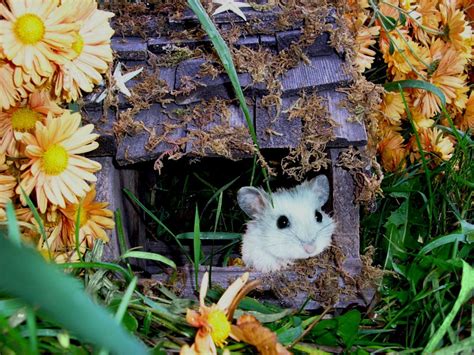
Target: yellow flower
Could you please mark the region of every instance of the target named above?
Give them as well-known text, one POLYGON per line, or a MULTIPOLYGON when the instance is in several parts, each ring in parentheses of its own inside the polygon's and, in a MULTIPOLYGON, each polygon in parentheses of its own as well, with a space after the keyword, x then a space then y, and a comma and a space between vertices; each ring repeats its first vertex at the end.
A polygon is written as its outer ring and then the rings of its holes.
POLYGON ((75 13, 75 20, 82 24, 79 31, 76 35, 72 45, 74 56, 72 60, 60 65, 54 79, 54 90, 57 97, 60 97, 69 102, 77 100, 80 95, 80 91, 91 92, 95 84, 98 84, 102 79, 101 73, 105 73, 113 59, 112 51, 110 43, 110 39, 114 32, 110 26, 108 20, 115 15, 110 12, 103 11, 97 9, 97 4, 95 0, 62 0, 64 5, 76 8, 75 13))
POLYGON ((429 128, 433 126, 435 122, 433 119, 428 118, 416 107, 412 107, 410 111, 411 113, 412 118, 416 128, 418 130, 421 128, 429 128))
POLYGON ((463 11, 455 9, 455 3, 449 0, 444 0, 440 5, 441 18, 444 29, 445 36, 453 45, 456 50, 461 51, 467 59, 471 58, 472 44, 472 28, 466 20, 463 11))
MULTIPOLYGON (((45 124, 36 121, 35 132, 22 134, 22 143, 26 144, 25 153, 30 160, 27 164, 21 167, 23 171, 20 184, 28 195, 35 189, 37 206, 43 214, 47 209, 48 201, 65 209, 67 201, 74 204, 79 203, 78 198, 83 198, 90 189, 86 181, 95 183, 96 177, 92 174, 100 169, 101 165, 94 161, 78 155, 96 149, 99 145, 95 141, 99 135, 91 133, 94 127, 91 123, 80 128, 81 118, 79 113, 66 112, 57 118, 47 117, 45 124)), ((17 193, 21 195, 21 190, 17 187, 17 193)), ((25 204, 24 198, 21 203, 25 204)))
POLYGON ((221 297, 217 304, 206 306, 204 301, 209 283, 209 276, 207 271, 202 278, 199 296, 200 304, 199 311, 188 309, 186 317, 187 322, 192 326, 198 328, 195 339, 195 343, 190 347, 186 345, 182 348, 180 354, 217 354, 216 346, 223 347, 231 331, 231 325, 229 319, 232 319, 231 308, 238 297, 239 293, 247 283, 250 274, 245 273, 231 284, 221 297))
POLYGON ((71 45, 74 40, 74 32, 78 26, 71 22, 73 6, 59 5, 59 0, 6 0, 7 6, 0 4, 0 15, 6 19, 0 21, 0 44, 7 59, 12 61, 14 65, 22 67, 29 75, 46 77, 50 77, 54 70, 53 63, 64 63, 67 59, 64 54, 72 52, 71 45))
POLYGON ((382 161, 382 165, 386 171, 393 172, 402 169, 406 166, 406 160, 407 152, 404 144, 404 140, 400 133, 393 131, 388 131, 378 145, 378 150, 382 161))
POLYGON ((357 70, 361 73, 367 69, 371 68, 376 52, 368 47, 374 45, 376 41, 374 38, 379 35, 380 27, 376 26, 370 27, 362 26, 357 30, 357 35, 355 40, 356 44, 356 51, 357 55, 355 61, 356 67, 357 65, 357 70))
MULTIPOLYGON (((432 158, 432 165, 438 165, 442 160, 446 161, 450 159, 454 150, 454 145, 450 138, 443 135, 442 131, 435 127, 420 130, 419 135, 421 146, 427 158, 432 158)), ((410 140, 410 144, 412 152, 410 156, 411 161, 419 160, 421 155, 419 151, 415 135, 410 140)))
MULTIPOLYGON (((436 69, 430 77, 429 82, 440 88, 443 92, 449 105, 453 100, 456 106, 460 106, 457 90, 465 87, 465 76, 461 75, 467 62, 466 58, 462 56, 451 46, 447 45, 443 56, 442 56, 436 69)), ((441 103, 439 97, 430 91, 422 90, 416 90, 414 103, 415 107, 419 105, 423 114, 430 118, 441 111, 441 103)))
POLYGON ((32 132, 35 128, 36 122, 44 122, 48 114, 58 115, 65 111, 61 108, 50 98, 46 91, 37 91, 30 95, 29 98, 17 107, 13 107, 5 111, 0 111, 0 152, 5 152, 10 156, 18 156, 19 152, 18 144, 21 139, 22 134, 26 132, 32 132))
POLYGON ((67 218, 63 232, 65 243, 71 246, 74 246, 75 240, 76 220, 78 212, 80 213, 79 232, 79 240, 81 241, 85 240, 88 247, 92 248, 94 239, 100 239, 106 242, 110 241, 104 229, 114 229, 113 212, 105 208, 109 205, 107 202, 95 202, 96 192, 94 184, 91 189, 79 204, 68 204, 65 209, 60 210, 67 218))
POLYGON ((381 105, 381 110, 386 118, 394 125, 400 125, 401 123, 400 121, 402 116, 405 112, 405 108, 401 94, 398 92, 385 92, 381 105))

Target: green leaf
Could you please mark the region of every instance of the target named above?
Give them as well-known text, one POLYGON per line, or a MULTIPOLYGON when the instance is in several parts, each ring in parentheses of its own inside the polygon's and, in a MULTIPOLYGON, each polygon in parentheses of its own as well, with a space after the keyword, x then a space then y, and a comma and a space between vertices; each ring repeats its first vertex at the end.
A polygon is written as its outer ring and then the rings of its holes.
POLYGON ((399 14, 399 20, 401 25, 404 26, 405 26, 406 22, 406 15, 401 12, 399 14))
POLYGON ((173 261, 168 258, 156 253, 149 252, 137 251, 130 250, 126 252, 121 256, 122 259, 131 258, 143 259, 147 260, 151 260, 163 263, 175 269, 176 269, 176 265, 173 261))
POLYGON ((438 96, 443 106, 447 105, 446 104, 446 98, 443 92, 436 86, 428 82, 420 80, 416 80, 408 79, 410 80, 405 80, 389 82, 384 85, 385 91, 390 91, 399 92, 399 85, 404 89, 409 88, 420 89, 428 91, 438 96))
POLYGON ((346 348, 351 348, 353 344, 357 337, 358 333, 359 325, 361 321, 361 313, 357 310, 352 310, 337 318, 338 326, 336 333, 342 340, 346 348))
POLYGON ((443 322, 431 338, 426 346, 423 351, 423 354, 429 354, 434 353, 451 324, 461 307, 471 296, 472 292, 474 289, 474 269, 468 264, 463 260, 462 262, 463 266, 463 270, 461 284, 461 289, 454 305, 449 314, 445 317, 443 322))
POLYGON ((277 333, 278 340, 282 345, 286 345, 290 344, 296 339, 303 333, 303 328, 300 326, 296 327, 294 327, 287 329, 284 330, 278 334, 277 333))
POLYGON ((466 236, 463 234, 448 234, 450 235, 443 236, 436 239, 426 245, 420 250, 419 254, 426 254, 430 252, 434 249, 450 243, 459 242, 465 243, 466 241, 466 236))
POLYGON ((392 55, 394 54, 395 50, 394 44, 392 40, 390 40, 389 43, 389 54, 392 55))
POLYGON ((467 221, 463 220, 461 222, 461 226, 462 232, 466 237, 466 242, 470 243, 474 242, 474 224, 468 223, 467 221))
POLYGON ((95 345, 103 347, 117 354, 146 354, 146 348, 140 341, 132 336, 121 327, 105 309, 95 304, 84 292, 79 282, 64 274, 57 268, 47 263, 33 250, 16 246, 7 239, 0 236, 0 269, 3 275, 0 279, 0 291, 19 298, 29 305, 37 307, 55 321, 82 339, 95 345), (105 331, 108 336, 103 336, 105 331))

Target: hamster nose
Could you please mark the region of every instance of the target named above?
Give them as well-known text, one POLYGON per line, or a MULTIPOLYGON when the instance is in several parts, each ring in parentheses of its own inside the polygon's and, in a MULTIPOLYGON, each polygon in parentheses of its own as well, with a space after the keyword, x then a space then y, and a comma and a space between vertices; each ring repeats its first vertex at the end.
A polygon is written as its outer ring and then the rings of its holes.
POLYGON ((303 247, 305 251, 309 254, 315 253, 313 252, 316 250, 316 246, 311 244, 303 244, 303 247))

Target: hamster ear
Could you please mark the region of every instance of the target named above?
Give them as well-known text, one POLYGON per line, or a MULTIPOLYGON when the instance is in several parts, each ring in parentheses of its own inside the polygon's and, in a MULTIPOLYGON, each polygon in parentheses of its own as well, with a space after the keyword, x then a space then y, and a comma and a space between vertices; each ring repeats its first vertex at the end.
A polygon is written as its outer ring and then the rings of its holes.
POLYGON ((266 192, 263 191, 254 187, 242 187, 238 192, 237 198, 239 206, 249 217, 253 218, 261 214, 263 210, 267 208, 269 204, 269 200, 266 192))
POLYGON ((328 178, 324 175, 320 175, 316 177, 309 181, 309 185, 314 194, 316 195, 319 202, 321 206, 325 204, 327 201, 329 197, 329 183, 328 178))

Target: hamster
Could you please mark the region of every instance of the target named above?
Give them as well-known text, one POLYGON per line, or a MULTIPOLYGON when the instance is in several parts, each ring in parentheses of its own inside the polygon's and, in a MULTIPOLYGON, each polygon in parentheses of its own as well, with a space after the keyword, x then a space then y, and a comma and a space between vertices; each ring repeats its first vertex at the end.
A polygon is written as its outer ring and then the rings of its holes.
POLYGON ((331 244, 332 235, 335 229, 335 223, 332 218, 321 209, 328 199, 329 195, 329 186, 328 177, 320 175, 291 189, 280 189, 272 194, 273 205, 268 194, 262 189, 251 187, 242 187, 238 192, 238 203, 241 209, 252 219, 248 222, 242 245, 242 258, 246 265, 262 272, 273 272, 290 265, 295 259, 304 259, 318 255, 331 244))

